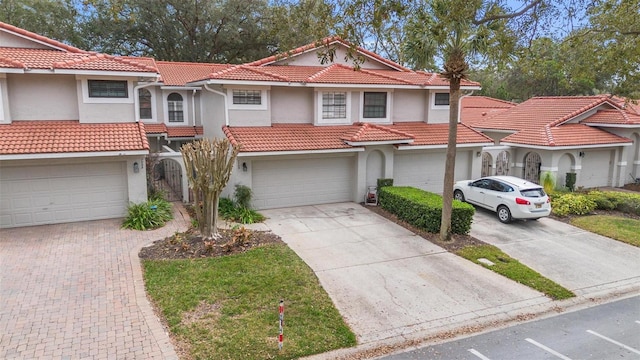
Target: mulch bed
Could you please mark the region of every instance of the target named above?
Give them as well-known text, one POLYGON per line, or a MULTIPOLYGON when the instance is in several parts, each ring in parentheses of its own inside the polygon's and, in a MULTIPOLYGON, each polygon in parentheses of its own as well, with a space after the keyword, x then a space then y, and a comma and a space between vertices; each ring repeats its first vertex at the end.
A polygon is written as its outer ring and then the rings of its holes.
POLYGON ((256 247, 268 244, 283 243, 280 237, 270 232, 249 230, 243 227, 229 230, 225 229, 219 229, 220 237, 216 239, 205 241, 195 230, 190 230, 184 233, 179 233, 166 238, 155 241, 150 245, 141 249, 139 253, 140 258, 153 260, 170 259, 188 259, 216 257, 240 253, 256 247))

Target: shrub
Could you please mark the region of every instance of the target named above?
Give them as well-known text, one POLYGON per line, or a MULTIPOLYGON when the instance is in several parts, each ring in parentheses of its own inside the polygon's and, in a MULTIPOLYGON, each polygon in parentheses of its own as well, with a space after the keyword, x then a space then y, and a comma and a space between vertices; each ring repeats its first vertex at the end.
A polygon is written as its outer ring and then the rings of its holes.
POLYGON ((377 189, 381 189, 382 187, 389 186, 393 186, 393 178, 381 178, 377 179, 377 189))
POLYGON ((577 174, 572 172, 568 172, 567 174, 566 172, 565 185, 569 191, 573 192, 575 189, 575 185, 577 177, 577 174))
POLYGON ((567 193, 552 198, 552 210, 555 215, 560 216, 565 216, 570 214, 581 215, 585 215, 590 213, 596 209, 596 203, 587 196, 585 195, 571 193, 567 193))
POLYGON ((250 208, 250 206, 252 195, 252 191, 250 187, 240 184, 235 185, 235 190, 234 195, 236 203, 241 207, 250 208))
POLYGON ((546 193, 550 193, 554 191, 555 187, 555 179, 552 173, 547 171, 542 175, 542 179, 543 187, 546 193))
POLYGON ((122 225, 123 228, 138 230, 144 230, 155 229, 164 226, 166 222, 173 218, 171 203, 163 199, 154 200, 138 204, 130 204, 128 207, 128 214, 122 225))
POLYGON ((225 197, 219 199, 219 204, 218 211, 221 217, 226 220, 237 222, 244 224, 248 224, 260 222, 264 221, 265 217, 261 214, 252 209, 240 205, 239 201, 235 201, 229 198, 225 197))
POLYGON ((236 203, 231 199, 227 197, 221 197, 219 200, 218 207, 218 211, 222 218, 227 219, 233 212, 236 207, 236 203))
POLYGON ((590 191, 587 196, 597 204, 597 209, 606 210, 617 210, 622 212, 640 215, 640 194, 626 193, 614 191, 590 191))
MULTIPOLYGON (((379 201, 382 208, 396 215, 401 219, 419 228, 432 233, 438 233, 440 229, 442 208, 442 196, 412 187, 390 187, 383 187, 379 192, 379 201)), ((466 234, 470 231, 472 219, 475 209, 470 204, 454 201, 452 215, 452 232, 458 234, 466 234)))
POLYGON ((610 196, 606 193, 601 191, 590 191, 587 195, 590 199, 596 203, 596 209, 603 210, 614 210, 617 205, 617 201, 614 197, 610 196))

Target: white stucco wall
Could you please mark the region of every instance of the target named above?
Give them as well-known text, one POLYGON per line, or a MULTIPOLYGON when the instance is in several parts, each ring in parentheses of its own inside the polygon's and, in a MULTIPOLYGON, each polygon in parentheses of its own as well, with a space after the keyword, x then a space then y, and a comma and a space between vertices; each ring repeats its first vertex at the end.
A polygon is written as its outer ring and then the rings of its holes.
POLYGON ((51 49, 51 48, 41 44, 37 43, 32 40, 28 40, 18 36, 9 33, 4 31, 0 31, 0 47, 6 47, 29 48, 51 49))
POLYGON ((427 100, 427 92, 423 90, 412 90, 396 89, 393 94, 392 122, 411 122, 415 121, 419 122, 423 122, 427 121, 425 112, 427 100))
POLYGON ((428 115, 427 113, 428 123, 449 123, 449 106, 434 106, 434 93, 448 92, 448 90, 443 89, 441 90, 430 90, 427 96, 427 107, 428 115))
POLYGON ((8 93, 7 82, 5 74, 0 74, 0 124, 5 123, 11 123, 11 115, 9 110, 8 93))
MULTIPOLYGON (((204 137, 211 138, 220 138, 225 137, 222 128, 225 124, 225 111, 226 101, 223 96, 203 89, 202 95, 202 107, 203 113, 202 122, 204 129, 204 137)), ((223 91, 223 89, 217 88, 215 89, 219 91, 223 91)))
POLYGON ((7 74, 7 87, 9 107, 9 111, 13 120, 78 120, 80 116, 78 109, 78 100, 75 80, 73 75, 17 74, 7 74))
POLYGON ((81 122, 90 123, 112 123, 131 122, 135 121, 135 116, 134 97, 138 95, 133 92, 135 84, 133 79, 129 77, 107 77, 77 76, 76 84, 77 100, 79 117, 81 122), (128 81, 128 98, 89 98, 88 93, 88 80, 123 80, 128 81))
POLYGON ((312 88, 306 88, 272 87, 270 92, 271 98, 271 123, 313 123, 314 113, 313 114, 314 104, 314 92, 312 88))

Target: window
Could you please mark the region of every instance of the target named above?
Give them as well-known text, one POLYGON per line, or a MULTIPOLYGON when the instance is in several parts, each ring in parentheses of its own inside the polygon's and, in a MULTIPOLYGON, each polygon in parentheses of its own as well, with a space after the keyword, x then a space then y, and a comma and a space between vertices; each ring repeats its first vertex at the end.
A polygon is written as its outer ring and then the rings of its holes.
POLYGON ((260 90, 233 90, 233 104, 240 105, 262 105, 262 95, 260 90))
POLYGON ((88 80, 88 93, 90 98, 128 98, 128 86, 127 81, 123 80, 122 81, 106 80, 88 80))
POLYGON ((387 118, 387 92, 364 92, 363 118, 387 118))
POLYGON ((169 122, 184 122, 183 98, 180 94, 176 93, 172 93, 167 96, 168 118, 169 122))
POLYGON ((347 109, 346 98, 346 92, 328 92, 322 94, 322 119, 342 119, 346 118, 347 109))
POLYGON ((434 101, 434 105, 437 106, 450 106, 449 93, 435 93, 434 101))
POLYGON ((139 111, 140 119, 153 119, 152 112, 152 100, 150 91, 146 89, 139 89, 139 111))

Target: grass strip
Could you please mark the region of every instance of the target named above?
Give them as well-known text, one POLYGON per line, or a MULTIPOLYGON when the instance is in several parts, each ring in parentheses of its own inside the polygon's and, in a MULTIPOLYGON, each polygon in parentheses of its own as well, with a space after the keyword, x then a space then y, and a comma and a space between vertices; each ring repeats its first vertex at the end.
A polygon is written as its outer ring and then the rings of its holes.
POLYGON ((143 260, 144 275, 147 292, 163 314, 173 335, 190 355, 190 359, 291 359, 356 345, 356 337, 346 324, 310 268, 286 245, 279 244, 260 247, 238 255, 192 260, 143 260), (285 300, 284 346, 282 351, 278 350, 279 319, 278 305, 280 298, 285 300))
POLYGON ((555 300, 567 299, 576 296, 572 292, 552 281, 544 277, 532 269, 512 258, 495 246, 489 245, 475 245, 466 247, 457 251, 457 254, 471 261, 506 277, 543 293, 555 300), (491 266, 477 261, 482 258, 488 259, 495 264, 491 266))
POLYGON ((607 215, 589 215, 591 216, 576 217, 571 220, 571 224, 582 229, 608 237, 640 248, 640 220, 607 215))

